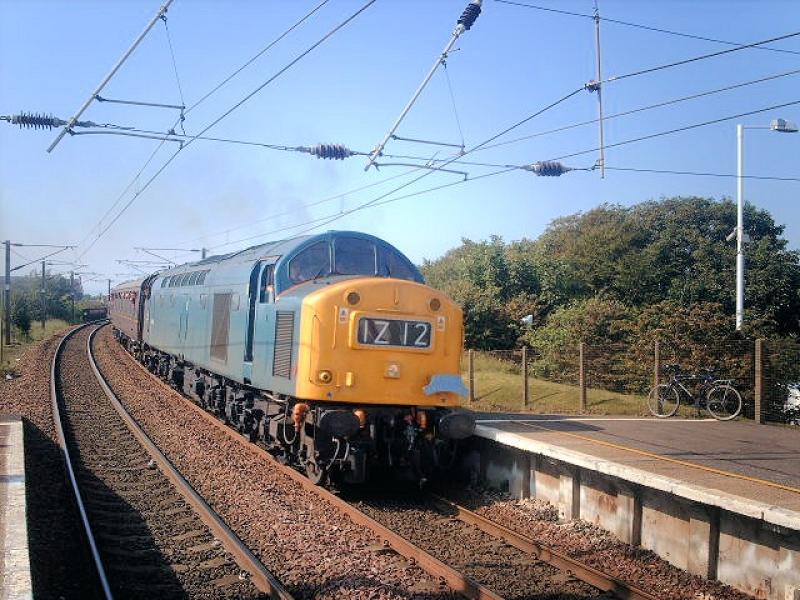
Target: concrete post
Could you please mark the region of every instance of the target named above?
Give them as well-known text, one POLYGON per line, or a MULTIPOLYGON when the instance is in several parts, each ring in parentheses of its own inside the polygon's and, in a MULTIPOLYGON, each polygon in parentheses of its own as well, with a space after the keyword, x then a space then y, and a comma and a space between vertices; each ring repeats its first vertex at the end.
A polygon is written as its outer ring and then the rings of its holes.
POLYGON ((528 367, 527 346, 523 346, 522 351, 522 364, 523 392, 523 407, 527 407, 529 403, 529 396, 528 373, 528 367))
POLYGON ((41 325, 43 330, 45 328, 46 320, 46 271, 45 273, 46 266, 46 262, 42 261, 41 265, 42 269, 41 274, 41 325))
POLYGON ((11 341, 11 320, 10 271, 10 249, 11 243, 9 239, 4 242, 5 248, 5 274, 3 294, 4 302, 4 325, 5 323, 4 337, 6 346, 10 345, 11 341))
POLYGON ((762 405, 763 383, 763 339, 755 339, 754 376, 754 400, 755 404, 754 413, 754 419, 755 423, 759 424, 763 423, 763 410, 762 405))
POLYGON ((654 388, 658 386, 660 377, 661 362, 660 357, 660 344, 659 340, 655 340, 654 345, 654 361, 653 384, 654 388))
POLYGON ((474 370, 474 363, 473 350, 469 349, 468 352, 468 368, 469 390, 469 403, 471 404, 475 402, 474 370))
POLYGON ((587 403, 586 390, 585 365, 585 359, 584 354, 585 350, 585 346, 584 342, 579 342, 579 408, 580 412, 585 412, 587 403))

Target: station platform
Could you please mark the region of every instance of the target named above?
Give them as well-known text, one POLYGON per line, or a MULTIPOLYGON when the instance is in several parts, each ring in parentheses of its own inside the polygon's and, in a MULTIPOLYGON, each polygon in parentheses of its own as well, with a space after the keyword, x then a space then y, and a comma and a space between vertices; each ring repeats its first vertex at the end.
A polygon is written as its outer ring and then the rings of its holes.
POLYGON ((610 531, 624 542, 644 546, 680 568, 698 575, 719 580, 759 598, 800 600, 800 429, 758 425, 745 421, 721 422, 714 420, 502 414, 485 413, 477 415, 476 438, 465 462, 486 482, 521 498, 535 496, 555 503, 563 520, 582 518, 610 531))
POLYGON ((0 575, 0 600, 24 600, 33 598, 29 557, 26 512, 25 463, 24 458, 23 423, 19 417, 0 417, 0 575))

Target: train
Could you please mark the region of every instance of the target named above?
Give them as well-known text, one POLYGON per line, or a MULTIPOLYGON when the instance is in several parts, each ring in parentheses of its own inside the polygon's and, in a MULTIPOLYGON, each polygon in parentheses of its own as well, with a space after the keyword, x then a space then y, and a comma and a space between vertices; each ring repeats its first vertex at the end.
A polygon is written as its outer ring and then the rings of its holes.
POLYGON ((83 308, 81 312, 81 318, 84 323, 92 321, 101 320, 107 319, 108 315, 108 311, 107 307, 103 306, 97 306, 93 307, 83 308))
POLYGON ((277 458, 302 470, 314 483, 360 484, 383 472, 423 482, 450 469, 455 459, 459 442, 473 435, 474 415, 460 405, 467 392, 460 369, 464 335, 462 310, 455 302, 426 284, 421 273, 407 257, 383 239, 353 231, 331 231, 256 245, 243 250, 177 266, 112 288, 109 300, 109 313, 115 338, 150 371, 255 442, 265 445, 277 458))

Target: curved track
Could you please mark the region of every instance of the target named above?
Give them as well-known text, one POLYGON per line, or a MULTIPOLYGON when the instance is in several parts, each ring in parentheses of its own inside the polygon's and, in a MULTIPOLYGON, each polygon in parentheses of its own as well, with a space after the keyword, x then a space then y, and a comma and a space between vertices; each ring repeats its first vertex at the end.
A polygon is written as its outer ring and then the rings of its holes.
MULTIPOLYGON (((653 600, 654 596, 568 557, 546 548, 441 498, 435 501, 445 509, 437 514, 428 506, 428 514, 422 517, 433 522, 447 520, 449 516, 461 522, 467 536, 499 539, 503 551, 497 552, 498 545, 487 544, 486 548, 464 547, 461 540, 449 542, 450 547, 462 551, 464 562, 450 560, 458 551, 451 555, 441 548, 416 538, 414 533, 393 524, 416 519, 409 516, 409 505, 382 509, 385 514, 395 510, 394 518, 384 519, 380 512, 363 509, 315 484, 296 470, 279 462, 267 450, 248 442, 237 432, 187 398, 182 397, 183 402, 210 425, 218 429, 331 505, 345 513, 353 521, 371 530, 382 542, 385 548, 390 549, 405 557, 467 598, 496 600, 503 597, 494 590, 506 592, 515 597, 531 597, 535 594, 546 593, 549 597, 588 598, 613 597, 643 600, 653 600), (504 555, 512 557, 514 564, 507 574, 495 575, 492 571, 502 571, 504 555), (483 578, 480 569, 472 569, 471 564, 487 564, 483 578), (524 581, 531 577, 551 582, 541 584, 524 581)), ((137 363, 146 375, 166 387, 165 383, 137 363)), ((419 523, 418 531, 426 530, 425 523, 419 523)))
POLYGON ((59 342, 51 367, 51 396, 58 438, 98 577, 98 586, 102 597, 156 597, 253 598, 266 596, 283 600, 291 600, 291 596, 196 493, 153 444, 125 411, 103 379, 92 357, 92 337, 99 327, 88 325, 74 329, 59 342))

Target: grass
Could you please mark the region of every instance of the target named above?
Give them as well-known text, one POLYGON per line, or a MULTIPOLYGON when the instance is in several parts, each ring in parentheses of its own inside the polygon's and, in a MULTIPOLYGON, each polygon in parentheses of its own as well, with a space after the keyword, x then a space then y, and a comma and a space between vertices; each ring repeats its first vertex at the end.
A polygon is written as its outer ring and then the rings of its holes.
POLYGON ((29 346, 56 333, 63 331, 70 326, 68 322, 58 319, 47 319, 45 328, 43 329, 39 321, 32 323, 29 339, 25 339, 20 335, 15 335, 12 331, 12 345, 3 349, 3 360, 0 364, 0 376, 4 377, 9 373, 14 374, 16 371, 16 366, 20 357, 29 346))
MULTIPOLYGON (((580 413, 579 401, 580 395, 578 386, 547 381, 529 376, 529 406, 523 407, 523 397, 522 378, 519 365, 478 352, 474 352, 474 360, 475 402, 467 406, 472 409, 481 412, 519 412, 561 414, 573 414, 580 413)), ((643 396, 623 394, 594 388, 587 388, 587 406, 585 414, 644 415, 647 411, 643 396)), ((465 360, 463 373, 465 382, 469 379, 465 360)))

